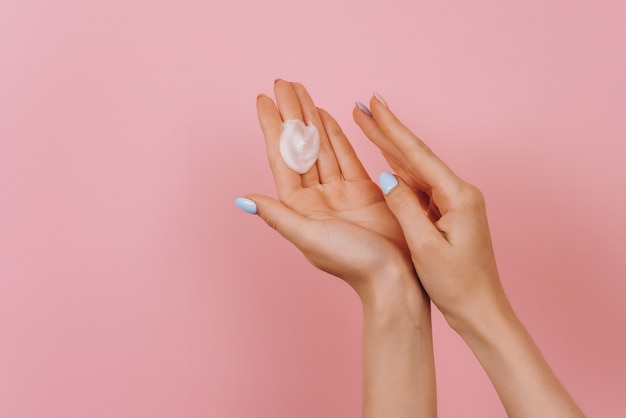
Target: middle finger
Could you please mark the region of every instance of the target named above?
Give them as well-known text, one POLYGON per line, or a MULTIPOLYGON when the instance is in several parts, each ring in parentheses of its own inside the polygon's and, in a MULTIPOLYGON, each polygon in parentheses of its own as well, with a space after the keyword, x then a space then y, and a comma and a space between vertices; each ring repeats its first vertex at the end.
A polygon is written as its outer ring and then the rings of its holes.
MULTIPOLYGON (((274 90, 277 106, 283 121, 296 119, 306 123, 303 119, 303 116, 300 102, 291 82, 279 79, 275 81, 274 90)), ((313 165, 307 172, 301 175, 302 187, 308 187, 319 184, 319 176, 316 165, 313 165)))

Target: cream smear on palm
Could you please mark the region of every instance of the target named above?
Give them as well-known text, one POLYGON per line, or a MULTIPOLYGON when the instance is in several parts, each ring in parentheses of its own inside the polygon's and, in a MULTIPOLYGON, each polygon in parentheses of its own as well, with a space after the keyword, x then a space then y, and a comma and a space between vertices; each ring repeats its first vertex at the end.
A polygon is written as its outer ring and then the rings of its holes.
POLYGON ((282 158, 288 167, 299 174, 304 174, 314 165, 318 157, 320 149, 320 139, 318 129, 312 124, 306 125, 300 120, 293 119, 284 121, 279 142, 279 147, 282 158))

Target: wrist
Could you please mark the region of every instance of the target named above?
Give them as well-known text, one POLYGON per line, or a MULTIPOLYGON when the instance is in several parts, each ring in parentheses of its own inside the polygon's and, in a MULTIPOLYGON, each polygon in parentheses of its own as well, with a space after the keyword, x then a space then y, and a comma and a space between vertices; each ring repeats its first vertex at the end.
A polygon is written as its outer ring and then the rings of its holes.
POLYGON ((360 298, 362 303, 365 321, 374 322, 382 327, 392 326, 401 320, 408 319, 414 328, 420 328, 426 326, 430 329, 430 300, 422 288, 411 264, 403 263, 396 263, 370 277, 363 285, 355 289, 360 298))
POLYGON ((460 312, 450 313, 445 315, 446 320, 452 329, 456 332, 467 342, 473 341, 488 344, 493 339, 497 339, 501 333, 522 326, 506 296, 503 294, 498 297, 485 298, 485 300, 478 301, 471 306, 460 312))
POLYGON ((481 309, 476 308, 472 313, 461 318, 446 318, 454 329, 464 340, 479 360, 492 382, 509 416, 584 416, 552 371, 528 332, 514 312, 507 298, 498 298, 498 303, 487 304, 481 309))
POLYGON ((415 275, 412 268, 391 270, 383 274, 370 277, 372 286, 359 292, 363 305, 364 318, 363 329, 363 416, 436 416, 436 386, 432 334, 430 322, 430 302, 423 291, 415 275))

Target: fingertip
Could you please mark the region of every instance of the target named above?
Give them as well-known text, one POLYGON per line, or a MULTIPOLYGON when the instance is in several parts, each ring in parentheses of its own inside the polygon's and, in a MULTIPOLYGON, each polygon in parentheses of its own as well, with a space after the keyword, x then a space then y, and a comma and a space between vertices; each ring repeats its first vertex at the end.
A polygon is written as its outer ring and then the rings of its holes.
POLYGON ((273 106, 273 102, 272 98, 267 95, 263 93, 261 93, 257 95, 256 100, 257 109, 260 107, 266 107, 270 102, 273 106))
POLYGON ((397 119, 394 113, 390 110, 388 105, 385 99, 377 92, 373 92, 369 102, 372 113, 374 118, 380 123, 388 123, 392 122, 397 119))
POLYGON ((385 108, 389 109, 388 103, 387 102, 381 94, 375 91, 372 92, 372 97, 382 104, 385 108))
POLYGON ((268 99, 271 100, 271 98, 265 94, 263 93, 259 93, 256 97, 256 99, 257 103, 262 100, 268 99))
POLYGON ((248 213, 249 214, 257 214, 257 206, 255 202, 251 199, 244 197, 240 197, 235 199, 235 205, 244 212, 248 213))
POLYGON ((358 101, 355 102, 356 107, 371 118, 373 118, 373 115, 371 111, 367 106, 362 103, 358 101))
POLYGON ((386 171, 383 171, 379 176, 379 184, 384 195, 388 195, 399 183, 397 178, 393 174, 386 171))
POLYGON ((302 92, 308 92, 307 90, 301 82, 295 81, 291 81, 293 82, 290 82, 295 90, 298 90, 302 92))
POLYGON ((235 202, 240 209, 247 213, 257 215, 264 221, 274 229, 277 229, 275 220, 276 216, 275 213, 278 206, 278 210, 282 205, 276 199, 260 194, 249 194, 235 200, 235 202))

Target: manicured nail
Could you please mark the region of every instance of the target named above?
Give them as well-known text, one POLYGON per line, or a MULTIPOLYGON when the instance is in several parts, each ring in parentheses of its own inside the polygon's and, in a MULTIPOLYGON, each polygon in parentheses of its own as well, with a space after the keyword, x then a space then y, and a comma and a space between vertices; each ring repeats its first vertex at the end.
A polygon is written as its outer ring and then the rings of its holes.
POLYGON ((385 171, 380 174, 379 179, 379 184, 384 194, 386 195, 394 188, 398 185, 398 181, 396 177, 392 174, 385 171))
POLYGON ((355 102, 355 103, 358 108, 368 115, 368 116, 373 117, 373 116, 369 108, 362 103, 358 101, 355 102))
POLYGON ((379 101, 387 108, 389 108, 389 107, 385 99, 378 93, 374 91, 373 94, 374 97, 379 101))
POLYGON ((255 202, 247 198, 240 197, 240 198, 235 199, 235 203, 237 207, 243 211, 250 214, 255 214, 257 213, 257 209, 256 204, 255 202))

